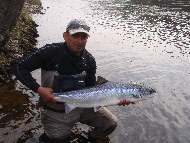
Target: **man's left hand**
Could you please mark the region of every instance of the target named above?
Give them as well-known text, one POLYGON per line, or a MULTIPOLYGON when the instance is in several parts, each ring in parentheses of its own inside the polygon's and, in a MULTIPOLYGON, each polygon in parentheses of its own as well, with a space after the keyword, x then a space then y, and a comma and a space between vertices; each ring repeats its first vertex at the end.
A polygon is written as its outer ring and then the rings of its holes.
POLYGON ((126 99, 122 99, 124 100, 120 100, 120 102, 118 104, 119 106, 123 105, 123 106, 131 104, 135 104, 135 102, 130 102, 128 99, 126 102, 126 99))

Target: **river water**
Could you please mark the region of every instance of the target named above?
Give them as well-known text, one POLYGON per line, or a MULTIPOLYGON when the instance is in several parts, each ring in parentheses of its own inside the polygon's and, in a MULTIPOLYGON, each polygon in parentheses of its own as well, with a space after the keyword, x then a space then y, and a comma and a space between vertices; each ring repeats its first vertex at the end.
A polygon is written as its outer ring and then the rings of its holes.
MULTIPOLYGON (((97 76, 101 76, 111 81, 132 82, 142 83, 157 90, 155 97, 125 107, 115 106, 107 107, 118 119, 118 127, 109 137, 111 143, 151 142, 176 143, 180 142, 186 143, 190 142, 190 84, 190 57, 190 12, 184 10, 179 7, 163 7, 152 5, 135 4, 127 0, 41 0, 44 14, 31 15, 39 26, 38 29, 39 34, 37 47, 39 48, 48 43, 63 42, 62 34, 65 30, 67 24, 71 19, 78 18, 85 19, 91 28, 90 35, 86 48, 95 58, 97 63, 97 76)), ((3 109, 6 106, 1 107, 1 114, 0 142, 28 142, 26 143, 40 142, 40 137, 43 133, 43 128, 40 121, 40 112, 36 107, 38 95, 25 87, 17 80, 15 88, 17 93, 4 95, 12 98, 14 94, 16 105, 10 102, 11 108, 3 109)), ((32 74, 40 84, 40 70, 36 70, 32 74)), ((79 124, 84 131, 87 127, 79 124)), ((186 1, 186 8, 190 6, 189 2, 186 1)), ((9 87, 4 90, 12 90, 14 87, 9 87)), ((180 1, 179 5, 183 5, 183 1, 180 1)))

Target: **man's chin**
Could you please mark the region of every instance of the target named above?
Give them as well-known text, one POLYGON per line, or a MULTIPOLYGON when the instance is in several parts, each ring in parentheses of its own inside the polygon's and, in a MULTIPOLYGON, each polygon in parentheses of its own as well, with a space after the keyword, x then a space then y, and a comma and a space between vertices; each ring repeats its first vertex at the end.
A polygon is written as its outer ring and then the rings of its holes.
POLYGON ((76 50, 77 51, 81 52, 84 48, 85 47, 77 47, 76 50))
POLYGON ((83 50, 85 48, 76 48, 74 52, 75 54, 79 54, 80 56, 80 54, 83 50))

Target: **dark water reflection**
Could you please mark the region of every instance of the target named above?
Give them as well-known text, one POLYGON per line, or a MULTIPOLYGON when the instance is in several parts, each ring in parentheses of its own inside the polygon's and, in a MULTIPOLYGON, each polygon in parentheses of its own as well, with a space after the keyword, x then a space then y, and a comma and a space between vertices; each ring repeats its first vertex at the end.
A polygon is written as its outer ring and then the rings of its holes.
POLYGON ((0 96, 0 106, 1 104, 0 115, 0 142, 4 142, 3 141, 12 143, 17 141, 20 142, 25 142, 26 138, 30 138, 33 136, 32 131, 33 130, 37 130, 42 127, 41 126, 38 122, 40 118, 39 114, 35 114, 39 111, 36 110, 36 106, 32 101, 31 95, 34 96, 32 92, 28 90, 27 94, 25 93, 26 89, 25 87, 21 88, 20 86, 20 91, 16 90, 15 87, 15 81, 11 81, 8 86, 2 86, 0 96))
MULTIPOLYGON (((171 54, 177 51, 174 49, 173 51, 167 50, 169 46, 176 47, 178 52, 187 57, 190 53, 187 49, 189 48, 190 44, 189 38, 190 36, 190 17, 189 12, 182 11, 178 9, 171 7, 162 7, 154 5, 150 5, 134 4, 127 1, 120 0, 118 1, 108 0, 110 1, 96 1, 96 6, 92 5, 92 8, 94 11, 93 15, 100 17, 98 25, 104 25, 104 27, 111 27, 115 29, 122 29, 125 33, 123 36, 123 40, 130 38, 130 34, 137 37, 142 37, 141 41, 137 42, 143 42, 145 46, 151 47, 150 43, 157 42, 161 44, 163 42, 169 45, 165 48, 164 52, 171 54)), ((155 47, 156 50, 160 47, 155 47)))
POLYGON ((186 11, 190 11, 189 6, 190 8, 190 1, 188 0, 132 0, 130 1, 136 4, 140 4, 151 5, 156 5, 162 7, 167 7, 177 9, 178 11, 181 10, 186 11))
MULTIPOLYGON (((156 89, 157 93, 155 97, 126 107, 108 107, 109 110, 118 117, 118 126, 115 131, 109 136, 110 142, 114 143, 133 142, 162 142, 166 143, 181 142, 186 143, 190 142, 190 93, 189 89, 190 81, 190 76, 189 57, 190 51, 189 47, 190 43, 190 24, 189 1, 177 1, 154 3, 155 1, 140 1, 114 0, 69 0, 71 1, 58 0, 54 1, 50 0, 42 0, 45 15, 33 15, 34 20, 41 26, 37 27, 39 32, 38 45, 39 48, 47 43, 58 42, 62 41, 62 33, 68 22, 72 19, 78 17, 85 19, 90 24, 91 28, 90 37, 87 44, 87 50, 91 52, 96 59, 98 68, 97 75, 101 75, 109 80, 126 82, 131 81, 145 84, 156 89)), ((17 82, 15 88, 13 83, 3 88, 0 95, 0 142, 25 142, 29 143, 36 142, 44 142, 48 140, 41 138, 43 135, 43 128, 40 121, 40 114, 36 106, 38 99, 38 95, 17 82)), ((73 142, 81 142, 77 138, 82 135, 82 131, 86 131, 88 127, 78 124, 78 128, 73 129, 73 142)), ((32 73, 40 84, 40 70, 37 70, 32 73)), ((82 142, 87 142, 83 136, 82 142)))

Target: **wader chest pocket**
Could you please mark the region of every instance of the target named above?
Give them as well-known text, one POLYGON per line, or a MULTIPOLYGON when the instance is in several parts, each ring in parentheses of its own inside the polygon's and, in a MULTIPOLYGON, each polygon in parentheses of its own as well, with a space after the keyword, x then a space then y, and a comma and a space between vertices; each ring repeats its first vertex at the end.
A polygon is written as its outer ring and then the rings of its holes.
POLYGON ((53 89, 55 93, 59 92, 63 92, 71 90, 78 89, 85 87, 85 77, 81 74, 73 75, 69 76, 67 75, 63 75, 59 74, 58 76, 54 76, 53 87, 53 89))

